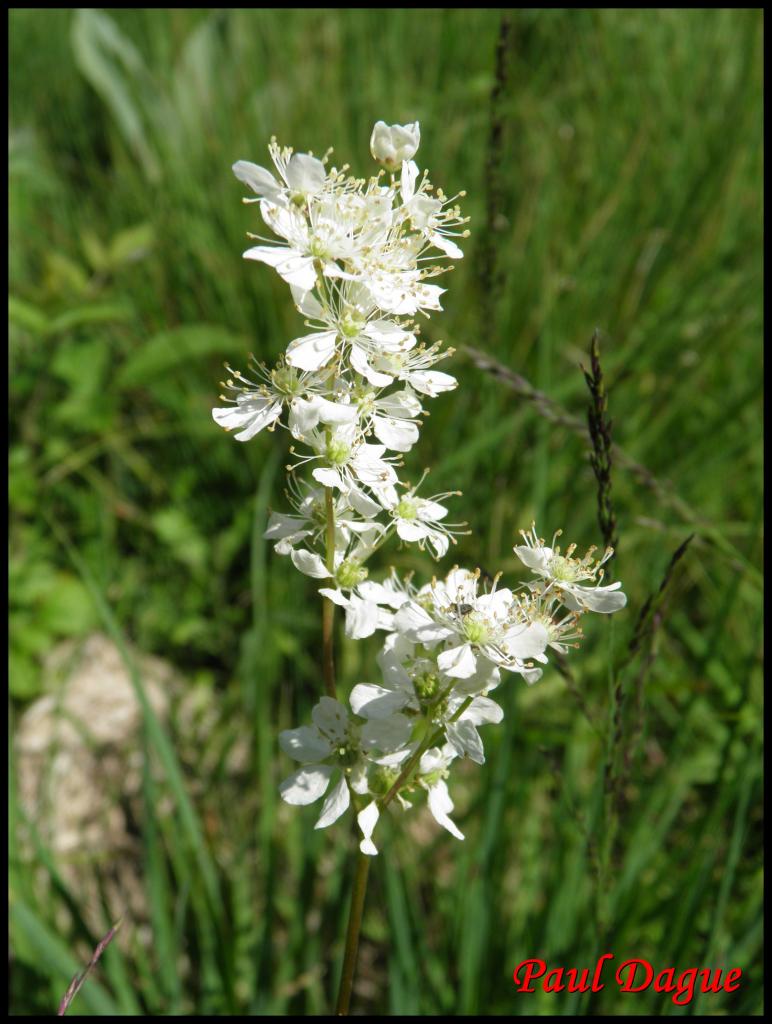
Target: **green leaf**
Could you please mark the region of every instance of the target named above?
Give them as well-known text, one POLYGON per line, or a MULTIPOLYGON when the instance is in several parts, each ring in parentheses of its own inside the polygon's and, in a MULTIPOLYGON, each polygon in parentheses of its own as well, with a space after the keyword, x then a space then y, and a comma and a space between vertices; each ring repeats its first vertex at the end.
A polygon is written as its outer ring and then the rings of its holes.
POLYGON ((41 335, 45 333, 48 323, 48 316, 34 305, 10 295, 8 303, 9 323, 27 330, 34 334, 41 335))
POLYGON ((20 700, 30 700, 39 695, 42 689, 40 672, 34 660, 16 650, 12 649, 9 654, 9 690, 11 697, 20 700))
POLYGON ((55 295, 63 295, 70 299, 75 295, 82 295, 88 286, 89 275, 79 264, 64 254, 56 251, 48 251, 45 260, 46 271, 45 286, 47 291, 55 295))
POLYGON ((77 327, 89 324, 129 320, 134 316, 133 311, 129 305, 122 303, 108 303, 104 304, 86 305, 67 310, 49 323, 46 334, 52 335, 72 330, 77 327))
POLYGON ((152 337, 126 361, 117 374, 118 387, 132 387, 145 384, 162 375, 167 374, 191 360, 243 351, 245 343, 243 338, 220 326, 203 324, 185 325, 158 333, 152 337))
MULTIPOLYGON (((70 339, 59 347, 52 364, 52 371, 68 384, 69 394, 54 408, 54 417, 57 422, 70 425, 80 432, 91 430, 100 431, 108 426, 115 411, 115 405, 105 384, 111 357, 110 349, 105 340, 99 337, 89 340, 70 339)), ((54 457, 49 447, 49 457, 54 457)))
POLYGON ((166 544, 177 559, 196 571, 202 569, 206 564, 208 544, 181 508, 169 507, 155 513, 152 518, 154 529, 161 540, 166 544))
POLYGON ((151 223, 143 223, 138 225, 125 229, 116 234, 110 243, 108 257, 108 264, 113 271, 124 264, 140 260, 149 252, 155 242, 155 232, 151 223))
POLYGON ((84 585, 77 578, 65 573, 57 573, 53 587, 47 595, 40 609, 40 624, 56 635, 67 636, 77 636, 86 633, 96 624, 96 614, 91 597, 84 585))
POLYGON ((102 242, 92 230, 84 229, 80 234, 82 249, 91 267, 95 271, 104 271, 108 269, 109 263, 109 257, 106 249, 102 242))
POLYGON ((156 154, 147 137, 143 117, 142 102, 137 92, 148 85, 148 73, 139 52, 109 16, 94 9, 79 9, 74 18, 72 32, 72 43, 77 66, 107 106, 128 145, 138 158, 149 181, 153 183, 160 181, 161 169, 156 154))

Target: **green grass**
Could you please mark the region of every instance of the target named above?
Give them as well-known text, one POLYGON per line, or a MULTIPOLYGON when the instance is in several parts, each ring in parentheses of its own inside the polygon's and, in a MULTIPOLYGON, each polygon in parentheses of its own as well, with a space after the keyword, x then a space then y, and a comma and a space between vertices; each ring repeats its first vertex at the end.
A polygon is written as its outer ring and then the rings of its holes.
MULTIPOLYGON (((761 1013, 761 467, 762 16, 756 10, 514 10, 496 102, 492 110, 499 10, 145 10, 96 12, 14 10, 10 17, 10 347, 11 405, 10 647, 12 723, 45 686, 41 660, 59 640, 104 630, 123 648, 160 654, 209 697, 217 719, 203 751, 173 740, 145 704, 143 793, 138 833, 150 920, 126 922, 74 1005, 81 1014, 327 1013, 340 964, 354 841, 346 824, 315 833, 312 813, 282 806, 275 786, 290 768, 275 742, 278 731, 304 719, 320 692, 320 615, 314 588, 260 539, 269 507, 281 507, 286 439, 272 434, 238 446, 211 422, 223 360, 275 359, 300 326, 282 282, 239 256, 254 218, 229 167, 239 157, 264 163, 269 136, 369 172, 368 136, 374 120, 422 122, 421 162, 449 194, 466 188, 472 235, 425 338, 478 349, 525 377, 569 415, 585 420, 588 397, 580 367, 597 326, 617 445, 660 483, 648 488, 618 460, 612 478, 620 541, 615 567, 630 600, 613 624, 595 620, 571 666, 593 728, 554 667, 537 687, 502 687, 506 724, 486 734, 487 765, 457 772, 453 787, 464 844, 427 825, 423 809, 403 829, 389 821, 370 878, 355 1010, 376 1013, 590 1014, 761 1013), (656 965, 743 967, 741 989, 678 1008, 664 994, 515 994, 512 968, 528 956, 579 968, 593 963, 601 945, 619 958, 646 957, 656 965), (620 672, 622 736, 614 754, 632 759, 619 819, 602 792, 616 685, 638 611, 658 587, 673 552, 691 532, 695 538, 672 576, 658 632, 620 672), (235 781, 221 768, 226 749, 240 738, 249 742, 249 770, 235 781), (492 116, 502 129, 491 153, 492 116)), ((515 574, 515 533, 536 517, 543 535, 561 526, 580 544, 598 542, 595 482, 582 435, 554 422, 459 351, 452 364, 461 387, 438 399, 408 465, 416 478, 427 464, 436 490, 463 489, 454 510, 474 528, 455 551, 459 562, 515 574)), ((46 846, 24 847, 11 759, 11 1012, 49 1013, 100 937, 84 921, 46 846)), ((346 685, 373 676, 374 643, 340 639, 338 666, 346 685)), ((415 567, 415 553, 388 548, 380 566, 415 567)))

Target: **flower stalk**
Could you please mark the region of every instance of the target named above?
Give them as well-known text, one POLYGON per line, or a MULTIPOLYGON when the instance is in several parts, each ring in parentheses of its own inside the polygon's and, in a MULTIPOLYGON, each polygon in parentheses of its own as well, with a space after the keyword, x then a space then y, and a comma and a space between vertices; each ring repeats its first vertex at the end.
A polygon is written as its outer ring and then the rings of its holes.
MULTIPOLYGON (((336 690, 334 660, 334 629, 335 605, 331 599, 324 597, 322 607, 322 647, 323 675, 326 694, 333 699, 337 697, 336 690)), ((331 488, 325 488, 326 536, 326 566, 331 576, 334 572, 335 544, 335 524, 333 494, 331 488)))
POLYGON ((348 1015, 357 959, 360 934, 371 858, 360 850, 357 855, 344 951, 344 955, 339 990, 336 1006, 336 1015, 348 1015))

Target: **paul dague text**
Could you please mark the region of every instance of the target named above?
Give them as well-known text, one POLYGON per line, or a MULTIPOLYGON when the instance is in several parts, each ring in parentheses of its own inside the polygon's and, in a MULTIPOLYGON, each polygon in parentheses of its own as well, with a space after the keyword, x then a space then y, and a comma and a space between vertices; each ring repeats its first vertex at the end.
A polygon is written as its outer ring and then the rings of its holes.
MULTIPOLYGON (((619 964, 612 977, 622 992, 639 993, 652 987, 655 992, 672 993, 672 1001, 678 1005, 689 1005, 697 992, 709 993, 732 992, 739 988, 742 972, 739 967, 728 970, 705 968, 690 968, 677 974, 675 967, 666 967, 658 971, 645 959, 627 959, 619 964)), ((525 959, 514 968, 513 977, 517 992, 536 992, 533 982, 538 982, 545 992, 599 992, 605 987, 602 976, 609 980, 612 968, 606 962, 615 960, 614 954, 607 953, 599 957, 593 970, 562 967, 547 969, 547 964, 541 959, 525 959)))

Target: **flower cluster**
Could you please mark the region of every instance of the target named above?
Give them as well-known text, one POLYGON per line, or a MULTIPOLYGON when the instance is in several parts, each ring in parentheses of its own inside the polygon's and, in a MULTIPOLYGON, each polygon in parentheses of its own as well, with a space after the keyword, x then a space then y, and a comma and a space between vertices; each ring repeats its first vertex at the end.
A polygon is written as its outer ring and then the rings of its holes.
POLYGON ((265 428, 285 425, 293 437, 290 500, 293 512, 273 514, 266 534, 300 571, 334 585, 336 600, 347 608, 351 625, 359 621, 357 587, 367 576, 366 561, 391 533, 443 557, 463 524, 446 524, 448 493, 424 497, 397 476, 402 457, 417 441, 426 401, 457 386, 455 378, 432 367, 451 352, 421 343, 417 317, 439 309, 443 289, 432 281, 449 268, 446 260, 464 255, 454 239, 468 234, 456 198, 448 199, 412 161, 420 138, 418 124, 389 128, 379 121, 371 139, 372 154, 392 170, 358 180, 311 154, 299 154, 272 141, 269 147, 276 173, 242 160, 233 165, 236 176, 254 192, 264 222, 277 238, 252 237, 260 243, 247 249, 243 257, 269 264, 289 284, 295 305, 304 318, 307 332, 292 340, 272 370, 252 359, 251 377, 230 369, 222 397, 226 406, 212 410, 215 421, 244 442, 265 428), (327 490, 334 494, 334 559, 326 539, 327 490), (298 482, 298 469, 310 468, 310 479, 298 482))
MULTIPOLYGON (((457 838, 464 838, 449 816, 453 806, 446 783, 451 763, 458 757, 484 764, 484 749, 477 728, 502 721, 502 708, 488 695, 500 684, 503 672, 521 675, 529 685, 540 679, 550 648, 564 654, 583 636, 578 621, 588 610, 609 613, 624 606, 626 599, 618 584, 601 587, 603 559, 593 562, 591 551, 583 560, 572 560, 577 572, 570 573, 555 548, 546 548, 531 529, 527 545, 513 550, 537 576, 514 590, 499 586, 499 577, 481 586, 481 574, 454 567, 442 582, 435 579, 418 589, 394 576, 367 596, 378 609, 377 627, 388 632, 378 659, 382 682, 356 684, 350 695, 351 713, 336 702, 336 714, 350 735, 369 737, 374 726, 379 730, 378 756, 373 756, 371 739, 325 751, 317 758, 312 744, 295 747, 293 755, 307 764, 284 783, 283 797, 293 803, 310 803, 323 793, 306 784, 305 773, 326 772, 326 780, 341 756, 346 760, 338 785, 347 784, 363 806, 359 814, 363 852, 376 853, 371 835, 382 808, 394 797, 403 808, 411 806, 410 797, 422 789, 427 792, 429 808, 437 821, 457 838), (543 559, 534 566, 536 551, 543 559)), ((327 799, 316 827, 332 823, 327 799)), ((348 796, 336 802, 339 815, 350 805, 348 796)), ((302 731, 292 730, 281 737, 294 737, 302 731)), ((329 699, 323 697, 314 716, 329 699)))
POLYGON ((293 438, 287 495, 291 511, 272 512, 265 535, 301 572, 319 581, 322 597, 345 610, 346 634, 359 639, 383 630, 385 639, 378 661, 382 681, 358 683, 349 696, 350 709, 331 696, 322 697, 312 713, 313 724, 281 733, 281 748, 301 765, 280 787, 285 802, 306 805, 326 796, 316 827, 332 825, 353 803, 362 833, 362 852, 376 854, 372 835, 381 811, 394 801, 406 809, 423 790, 434 818, 457 838, 464 838, 449 816, 453 808, 446 781, 454 759, 485 762, 479 726, 501 722, 502 710, 489 696, 507 672, 536 683, 551 650, 564 654, 581 638, 579 619, 588 611, 611 613, 626 604, 619 584, 600 585, 610 550, 599 560, 573 557, 575 547, 546 546, 533 528, 513 550, 536 577, 513 590, 460 567, 420 588, 393 574, 382 583, 368 579, 367 559, 393 534, 441 559, 465 524, 448 524, 445 500, 459 492, 419 495, 426 473, 415 487, 398 479, 403 457, 417 442, 426 400, 456 387, 455 378, 432 367, 452 352, 421 343, 417 318, 441 309, 442 288, 431 282, 449 268, 443 261, 463 257, 456 240, 469 234, 455 198, 447 199, 413 160, 420 141, 419 124, 390 126, 378 121, 370 141, 371 154, 385 168, 365 180, 312 155, 269 144, 275 172, 242 160, 233 165, 235 174, 250 189, 273 239, 259 236, 243 256, 270 265, 288 285, 308 331, 291 341, 273 369, 252 360, 252 377, 231 369, 214 420, 242 442, 280 424, 293 438))

